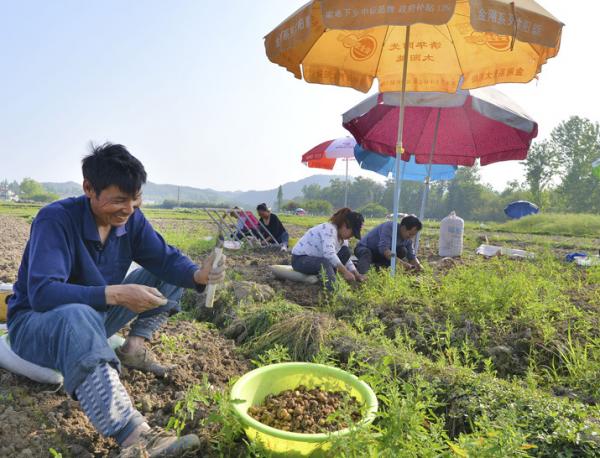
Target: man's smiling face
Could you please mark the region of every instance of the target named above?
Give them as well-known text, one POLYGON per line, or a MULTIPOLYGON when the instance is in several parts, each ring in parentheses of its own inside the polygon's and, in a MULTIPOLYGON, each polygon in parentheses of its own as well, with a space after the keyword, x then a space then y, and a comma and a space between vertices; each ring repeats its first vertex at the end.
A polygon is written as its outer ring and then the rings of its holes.
POLYGON ((90 183, 85 179, 83 185, 85 194, 90 200, 90 205, 97 223, 104 226, 108 225, 118 227, 126 224, 130 216, 134 213, 135 209, 141 206, 142 200, 141 190, 133 196, 120 190, 115 184, 103 189, 99 195, 97 195, 90 183))

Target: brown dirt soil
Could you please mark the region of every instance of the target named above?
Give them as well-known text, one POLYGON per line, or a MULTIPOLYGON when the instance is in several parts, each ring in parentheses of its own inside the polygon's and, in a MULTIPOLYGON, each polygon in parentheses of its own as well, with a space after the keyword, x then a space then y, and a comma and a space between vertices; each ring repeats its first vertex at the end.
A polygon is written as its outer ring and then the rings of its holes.
POLYGON ((183 233, 195 233, 207 231, 211 233, 214 231, 215 226, 205 221, 193 220, 180 220, 170 219, 152 218, 150 221, 155 230, 159 232, 175 231, 183 233))
POLYGON ((245 280, 268 285, 272 287, 276 293, 280 293, 288 300, 303 306, 314 306, 318 303, 318 299, 323 287, 319 284, 314 285, 283 280, 276 279, 268 266, 276 264, 289 265, 291 262, 291 254, 288 252, 282 252, 268 249, 266 250, 252 250, 238 253, 232 252, 228 253, 228 263, 230 270, 237 273, 245 280))
MULTIPOLYGON (((69 399, 62 391, 56 392, 46 391, 54 387, 38 384, 0 369, 0 457, 15 457, 50 456, 48 451, 51 446, 66 457, 93 457, 115 456, 118 450, 114 441, 101 438, 80 409, 78 403, 69 399)), ((215 388, 226 388, 229 380, 250 370, 249 363, 237 355, 233 343, 223 338, 217 332, 197 323, 179 321, 167 324, 165 334, 177 340, 174 354, 158 339, 151 345, 161 361, 178 365, 176 369, 165 379, 158 379, 153 375, 134 370, 123 370, 122 379, 135 405, 147 418, 151 425, 166 426, 176 401, 183 398, 185 391, 195 384, 201 384, 205 375, 215 388)), ((198 420, 208 413, 200 408, 196 413, 198 420)), ((203 443, 204 454, 208 444, 205 437, 203 443)))
POLYGON ((26 219, 0 215, 0 282, 14 283, 17 274, 23 252, 29 236, 30 227, 26 219))

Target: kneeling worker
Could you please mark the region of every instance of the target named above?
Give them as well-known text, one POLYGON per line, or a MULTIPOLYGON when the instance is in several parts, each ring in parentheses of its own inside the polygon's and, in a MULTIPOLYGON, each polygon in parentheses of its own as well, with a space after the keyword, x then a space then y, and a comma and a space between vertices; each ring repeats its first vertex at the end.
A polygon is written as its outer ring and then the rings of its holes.
POLYGON ((348 246, 348 240, 353 237, 359 239, 364 219, 360 213, 353 211, 349 208, 342 208, 331 217, 329 222, 317 225, 307 231, 294 247, 292 251, 292 266, 294 270, 309 275, 318 275, 324 270, 327 289, 331 291, 334 287, 337 271, 341 274, 346 281, 351 282, 365 280, 364 276, 357 271, 351 260, 351 252, 348 246))
MULTIPOLYGON (((358 259, 357 270, 364 276, 372 265, 382 267, 389 266, 392 258, 392 253, 391 249, 392 243, 393 221, 388 221, 377 226, 366 234, 359 242, 355 249, 355 255, 358 259)), ((398 225, 398 229, 396 251, 398 262, 407 269, 421 270, 422 266, 416 256, 414 249, 412 240, 422 228, 422 223, 416 216, 410 215, 404 217, 398 225)))

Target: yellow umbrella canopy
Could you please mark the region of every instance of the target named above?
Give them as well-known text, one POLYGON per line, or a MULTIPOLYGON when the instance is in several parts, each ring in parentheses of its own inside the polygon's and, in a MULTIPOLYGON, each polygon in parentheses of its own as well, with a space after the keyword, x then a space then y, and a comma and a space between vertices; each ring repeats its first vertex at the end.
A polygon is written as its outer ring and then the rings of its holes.
POLYGON ((462 88, 467 89, 512 82, 523 83, 531 81, 541 70, 541 66, 558 53, 563 24, 533 0, 312 0, 294 13, 265 37, 266 52, 271 61, 286 68, 298 78, 303 78, 308 82, 351 87, 364 92, 370 90, 374 78, 378 78, 380 91, 384 92, 401 90, 455 92, 462 77, 462 88), (403 69, 407 72, 406 87, 402 89, 403 69), (410 36, 407 44, 406 26, 410 26, 410 36))

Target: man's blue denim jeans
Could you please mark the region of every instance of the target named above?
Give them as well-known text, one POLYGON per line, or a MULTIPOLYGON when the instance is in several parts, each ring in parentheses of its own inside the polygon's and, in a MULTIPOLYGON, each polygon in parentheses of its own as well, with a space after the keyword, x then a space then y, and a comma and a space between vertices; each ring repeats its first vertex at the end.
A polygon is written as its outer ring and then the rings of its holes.
MULTIPOLYGON (((21 313, 14 317, 9 326, 9 336, 13 351, 22 358, 41 366, 59 370, 64 375, 64 386, 67 393, 72 396, 75 390, 95 367, 102 363, 109 363, 120 372, 120 361, 106 340, 135 318, 144 318, 165 312, 171 314, 179 310, 179 303, 184 289, 163 282, 141 267, 129 274, 124 280, 123 284, 139 284, 157 288, 170 301, 166 305, 143 313, 139 315, 122 306, 110 306, 108 312, 100 312, 85 304, 65 304, 43 313, 32 311, 21 313)), ((148 338, 153 337, 137 320, 132 325, 132 334, 148 338)))

